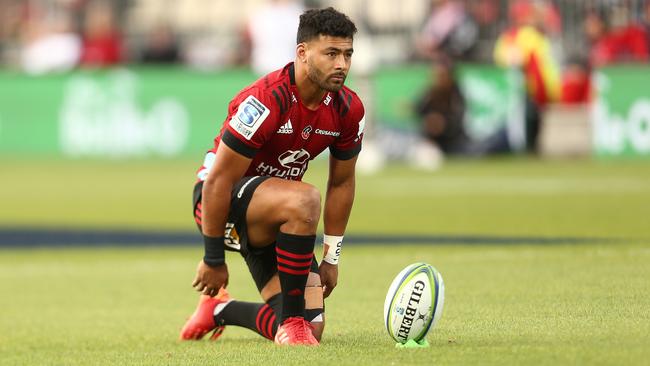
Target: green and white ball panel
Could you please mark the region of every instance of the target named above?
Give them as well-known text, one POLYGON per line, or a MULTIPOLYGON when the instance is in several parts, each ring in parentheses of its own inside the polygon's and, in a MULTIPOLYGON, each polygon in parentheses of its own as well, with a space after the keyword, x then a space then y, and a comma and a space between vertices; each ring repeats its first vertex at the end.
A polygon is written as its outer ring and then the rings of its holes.
POLYGON ((414 263, 403 269, 395 278, 389 287, 384 306, 384 313, 385 325, 390 336, 398 342, 404 343, 412 339, 416 341, 422 340, 439 319, 442 312, 442 305, 444 301, 444 285, 441 276, 435 268, 425 263, 414 263))
POLYGON ((445 289, 444 282, 441 275, 435 268, 431 266, 434 274, 435 282, 437 289, 437 298, 435 304, 433 320, 430 327, 432 329, 438 322, 441 317, 444 305, 445 289))

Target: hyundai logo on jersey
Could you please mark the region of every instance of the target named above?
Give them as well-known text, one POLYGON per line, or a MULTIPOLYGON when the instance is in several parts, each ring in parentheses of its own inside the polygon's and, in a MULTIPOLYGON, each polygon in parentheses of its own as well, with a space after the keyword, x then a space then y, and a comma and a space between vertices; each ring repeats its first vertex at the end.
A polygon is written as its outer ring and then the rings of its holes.
POLYGON ((278 157, 278 160, 282 166, 287 167, 297 166, 301 166, 305 164, 309 159, 310 155, 308 151, 304 149, 295 151, 293 150, 289 150, 285 152, 278 157))

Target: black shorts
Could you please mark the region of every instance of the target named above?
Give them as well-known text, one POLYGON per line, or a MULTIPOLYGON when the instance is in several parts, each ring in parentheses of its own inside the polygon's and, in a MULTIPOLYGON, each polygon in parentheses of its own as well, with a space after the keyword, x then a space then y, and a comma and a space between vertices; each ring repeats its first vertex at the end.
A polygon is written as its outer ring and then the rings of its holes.
MULTIPOLYGON (((261 248, 250 247, 248 243, 246 213, 254 192, 261 183, 271 177, 265 176, 248 176, 243 178, 234 185, 231 193, 230 210, 225 230, 225 249, 239 252, 244 258, 259 292, 277 272, 277 262, 275 248, 275 242, 261 248)), ((198 227, 201 232, 201 202, 203 182, 201 181, 195 185, 193 193, 193 214, 198 227)), ((318 263, 314 255, 311 267, 311 272, 318 274, 318 263)))

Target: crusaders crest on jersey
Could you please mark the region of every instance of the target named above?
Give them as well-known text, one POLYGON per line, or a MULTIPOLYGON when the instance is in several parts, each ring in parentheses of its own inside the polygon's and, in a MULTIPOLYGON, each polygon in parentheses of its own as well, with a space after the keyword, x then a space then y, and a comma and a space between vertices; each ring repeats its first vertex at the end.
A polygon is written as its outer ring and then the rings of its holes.
POLYGON ((306 140, 308 139, 312 130, 312 126, 310 125, 308 125, 302 130, 301 137, 306 140))

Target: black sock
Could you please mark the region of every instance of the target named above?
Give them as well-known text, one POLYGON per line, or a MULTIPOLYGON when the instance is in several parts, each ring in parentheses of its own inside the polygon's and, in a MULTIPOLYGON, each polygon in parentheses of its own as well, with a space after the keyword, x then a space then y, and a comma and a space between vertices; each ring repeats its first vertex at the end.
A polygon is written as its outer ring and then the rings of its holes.
POLYGON ((271 340, 274 340, 277 329, 279 325, 281 308, 281 295, 277 294, 269 299, 260 310, 256 318, 256 323, 260 334, 271 340))
POLYGON ((272 297, 265 303, 255 303, 232 300, 218 313, 214 317, 216 325, 232 325, 244 327, 254 331, 268 339, 273 340, 279 323, 275 312, 280 311, 281 303, 281 298, 279 294, 272 297))
POLYGON ((304 317, 304 292, 311 265, 315 240, 315 235, 298 235, 288 234, 280 232, 277 237, 276 244, 276 248, 278 271, 282 294, 282 311, 281 322, 288 318, 297 316, 304 317))

